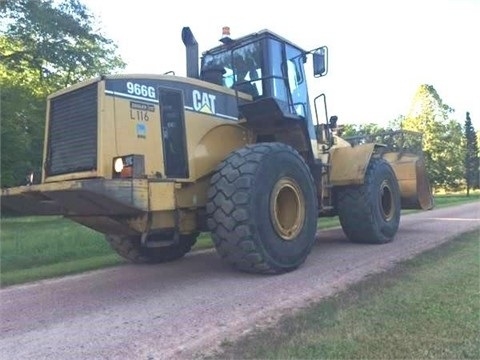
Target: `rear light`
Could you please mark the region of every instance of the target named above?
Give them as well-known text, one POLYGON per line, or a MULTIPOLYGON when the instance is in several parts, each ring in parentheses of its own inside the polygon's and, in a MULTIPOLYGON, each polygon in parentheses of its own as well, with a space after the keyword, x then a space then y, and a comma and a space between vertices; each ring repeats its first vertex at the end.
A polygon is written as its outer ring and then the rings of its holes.
POLYGON ((125 155, 127 156, 117 157, 113 159, 113 165, 112 167, 113 171, 112 178, 141 178, 145 176, 144 155, 125 155))

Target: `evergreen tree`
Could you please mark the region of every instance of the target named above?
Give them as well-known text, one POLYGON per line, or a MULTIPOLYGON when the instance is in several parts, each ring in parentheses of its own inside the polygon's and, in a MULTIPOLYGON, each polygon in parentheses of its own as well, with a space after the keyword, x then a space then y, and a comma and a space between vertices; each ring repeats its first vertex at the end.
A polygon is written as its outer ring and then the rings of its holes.
POLYGON ((467 188, 467 196, 469 196, 470 190, 471 188, 475 189, 480 187, 480 178, 479 169, 480 165, 479 152, 477 137, 475 130, 472 124, 469 112, 466 113, 465 128, 466 149, 465 152, 465 176, 467 188))

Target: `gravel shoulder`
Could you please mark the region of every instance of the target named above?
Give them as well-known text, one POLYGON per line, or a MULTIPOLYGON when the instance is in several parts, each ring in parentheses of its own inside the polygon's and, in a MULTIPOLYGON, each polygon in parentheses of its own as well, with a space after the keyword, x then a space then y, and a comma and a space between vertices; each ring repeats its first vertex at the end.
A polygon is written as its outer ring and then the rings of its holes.
POLYGON ((0 291, 0 354, 6 359, 150 359, 192 358, 195 354, 213 349, 225 339, 231 340, 255 327, 270 324, 281 316, 338 291, 370 274, 380 272, 391 267, 399 261, 410 258, 451 239, 456 235, 480 227, 480 202, 467 204, 403 216, 398 234, 394 242, 384 245, 362 245, 349 243, 340 229, 319 231, 317 243, 304 265, 296 271, 278 276, 253 275, 236 272, 221 262, 214 250, 194 253, 175 263, 150 266, 129 265, 7 288, 0 291))

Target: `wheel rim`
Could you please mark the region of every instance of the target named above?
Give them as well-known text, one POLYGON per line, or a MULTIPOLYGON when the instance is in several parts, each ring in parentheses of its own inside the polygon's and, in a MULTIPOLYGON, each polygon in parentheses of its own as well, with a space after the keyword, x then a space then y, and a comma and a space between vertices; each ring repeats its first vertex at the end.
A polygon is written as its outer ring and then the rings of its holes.
POLYGON ((380 188, 380 208, 383 218, 388 221, 392 219, 395 213, 393 193, 387 181, 383 181, 380 188))
POLYGON ((272 224, 275 230, 280 237, 285 240, 292 240, 301 232, 305 219, 305 202, 303 193, 298 185, 293 179, 287 178, 283 178, 276 183, 271 194, 270 207, 272 224))

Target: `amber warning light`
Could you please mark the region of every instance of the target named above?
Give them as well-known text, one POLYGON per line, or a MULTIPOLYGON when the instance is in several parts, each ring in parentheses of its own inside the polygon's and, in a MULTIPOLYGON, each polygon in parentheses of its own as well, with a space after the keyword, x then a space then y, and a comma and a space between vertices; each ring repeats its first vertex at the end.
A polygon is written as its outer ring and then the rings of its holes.
POLYGON ((230 27, 226 26, 225 26, 223 27, 222 28, 222 36, 220 40, 222 43, 226 44, 232 42, 232 40, 230 37, 230 27))

